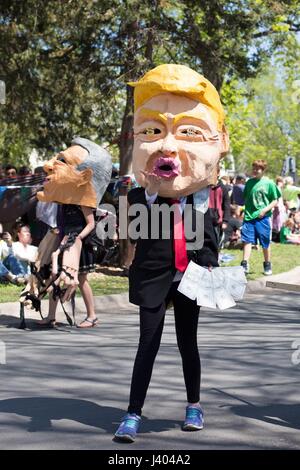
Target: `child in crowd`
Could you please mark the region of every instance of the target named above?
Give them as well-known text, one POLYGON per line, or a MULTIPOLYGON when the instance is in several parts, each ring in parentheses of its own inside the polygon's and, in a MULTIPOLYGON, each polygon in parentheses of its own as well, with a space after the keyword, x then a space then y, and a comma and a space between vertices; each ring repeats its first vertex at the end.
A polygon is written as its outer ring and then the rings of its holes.
POLYGON ((241 232, 241 237, 244 244, 243 253, 243 259, 241 264, 244 269, 245 273, 249 273, 249 261, 251 254, 252 245, 256 245, 258 239, 263 249, 264 260, 263 265, 264 275, 272 275, 270 242, 271 238, 271 225, 270 220, 273 208, 278 204, 278 201, 281 196, 281 191, 275 183, 264 175, 267 168, 267 162, 263 160, 255 160, 252 165, 252 173, 253 177, 248 180, 245 186, 244 192, 245 206, 244 220, 241 232))
POLYGON ((280 243, 289 244, 295 244, 300 245, 300 235, 298 234, 293 233, 294 227, 295 227, 295 223, 293 219, 289 218, 281 229, 280 234, 280 243))

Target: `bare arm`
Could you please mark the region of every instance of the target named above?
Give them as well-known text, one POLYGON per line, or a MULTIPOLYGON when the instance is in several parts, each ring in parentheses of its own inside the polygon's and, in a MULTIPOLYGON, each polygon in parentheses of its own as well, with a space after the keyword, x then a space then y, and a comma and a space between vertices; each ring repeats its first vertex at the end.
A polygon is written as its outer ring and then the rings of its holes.
POLYGON ((276 206, 278 205, 278 199, 277 199, 273 201, 260 212, 259 217, 259 218, 263 218, 266 214, 276 206))
POLYGON ((78 236, 81 240, 85 238, 94 228, 95 226, 95 222, 92 208, 84 206, 81 206, 81 209, 85 218, 87 226, 80 232, 78 236))

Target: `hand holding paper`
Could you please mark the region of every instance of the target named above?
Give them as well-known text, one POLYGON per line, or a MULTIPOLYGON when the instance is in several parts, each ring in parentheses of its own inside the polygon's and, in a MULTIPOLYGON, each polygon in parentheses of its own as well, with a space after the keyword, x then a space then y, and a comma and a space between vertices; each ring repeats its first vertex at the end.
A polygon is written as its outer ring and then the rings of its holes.
POLYGON ((210 271, 206 268, 202 267, 191 261, 190 261, 177 290, 192 300, 197 299, 197 305, 212 308, 218 308, 222 310, 232 307, 236 305, 235 301, 243 298, 245 291, 247 281, 242 266, 228 267, 222 267, 214 268, 210 271))

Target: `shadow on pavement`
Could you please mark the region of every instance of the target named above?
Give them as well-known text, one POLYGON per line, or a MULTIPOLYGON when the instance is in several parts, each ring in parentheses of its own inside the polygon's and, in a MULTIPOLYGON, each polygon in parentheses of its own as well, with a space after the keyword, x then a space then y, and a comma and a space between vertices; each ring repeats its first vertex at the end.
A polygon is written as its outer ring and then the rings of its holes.
MULTIPOLYGON (((26 328, 22 329, 22 331, 31 332, 35 331, 58 330, 61 328, 66 328, 60 331, 67 331, 71 328, 67 321, 64 323, 60 322, 56 322, 56 328, 49 326, 41 326, 36 322, 42 318, 40 317, 36 320, 36 319, 29 318, 25 317, 26 321, 26 328)), ((21 320, 17 317, 3 314, 0 317, 0 326, 2 330, 2 328, 15 329, 20 329, 21 320)))
MULTIPOLYGON (((90 401, 84 400, 44 397, 32 397, 28 398, 15 398, 0 401, 0 413, 11 413, 31 418, 28 428, 28 432, 48 431, 52 431, 52 420, 61 420, 65 419, 74 421, 86 425, 102 429, 109 433, 113 434, 125 413, 125 411, 119 408, 98 405, 90 401)), ((143 417, 142 433, 157 432, 161 432, 178 427, 179 423, 178 421, 159 419, 148 421, 147 417, 143 417)))
POLYGON ((7 328, 18 328, 18 327, 20 324, 20 318, 18 318, 15 316, 3 314, 1 314, 0 317, 0 325, 7 328))
POLYGON ((274 404, 262 406, 248 405, 241 405, 230 407, 231 411, 240 416, 255 419, 279 426, 282 426, 294 429, 300 429, 300 405, 296 404, 285 404, 277 403, 279 404, 274 404))

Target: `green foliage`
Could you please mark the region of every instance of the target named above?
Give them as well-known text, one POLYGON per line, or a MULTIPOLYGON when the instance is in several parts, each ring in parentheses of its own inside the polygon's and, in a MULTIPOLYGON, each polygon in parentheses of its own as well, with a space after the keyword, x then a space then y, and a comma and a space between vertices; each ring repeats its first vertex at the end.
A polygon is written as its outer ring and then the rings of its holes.
POLYGON ((94 1, 83 2, 78 0, 70 2, 3 2, 0 35, 3 76, 7 90, 7 103, 5 111, 5 120, 8 126, 16 122, 22 134, 26 134, 34 147, 47 151, 53 151, 68 143, 75 134, 97 138, 100 133, 102 139, 110 137, 116 124, 113 114, 111 122, 106 109, 116 109, 120 101, 118 94, 113 87, 116 77, 116 69, 106 62, 101 66, 102 58, 107 52, 105 47, 109 41, 105 29, 113 15, 111 8, 115 2, 97 2, 97 8, 92 16, 94 1))
MULTIPOLYGON (((228 116, 227 122, 231 140, 231 147, 239 171, 247 171, 251 166, 251 162, 256 159, 266 159, 268 163, 268 172, 274 176, 280 174, 283 161, 288 153, 296 158, 299 169, 300 163, 300 125, 299 121, 300 101, 300 81, 295 81, 295 68, 282 63, 282 58, 277 58, 254 79, 250 79, 245 83, 235 79, 223 86, 222 93, 223 99, 226 104, 228 116)), ((300 46, 298 44, 294 55, 300 54, 300 46)))
POLYGON ((291 33, 299 29, 299 21, 300 5, 299 0, 286 1, 270 0, 259 1, 255 0, 237 0, 233 1, 223 0, 186 0, 182 2, 176 2, 182 5, 183 15, 182 20, 177 22, 174 32, 175 37, 183 42, 182 48, 184 53, 195 67, 202 70, 203 74, 220 90, 222 86, 224 78, 236 76, 244 79, 255 76, 260 67, 271 55, 276 50, 285 47, 288 36, 287 32, 291 33))
POLYGON ((220 89, 224 81, 236 77, 244 79, 255 75, 261 66, 274 50, 284 50, 293 42, 293 32, 299 30, 299 0, 280 1, 238 0, 233 1, 223 0, 143 0, 70 0, 61 2, 36 0, 2 0, 0 8, 0 78, 6 82, 7 94, 7 104, 0 107, 0 153, 3 159, 21 163, 33 147, 46 155, 69 143, 72 137, 77 134, 94 139, 99 142, 119 147, 124 172, 130 165, 132 137, 132 92, 125 82, 136 79, 150 67, 163 63, 184 63, 202 72, 220 89))
MULTIPOLYGON (((9 126, 6 122, 2 122, 2 127, 0 131, 0 146, 1 164, 5 165, 9 163, 14 164, 17 166, 25 165, 28 161, 29 154, 32 149, 30 141, 27 137, 27 135, 21 132, 17 124, 11 123, 9 126)), ((0 113, 0 121, 1 119, 1 111, 0 113)))

